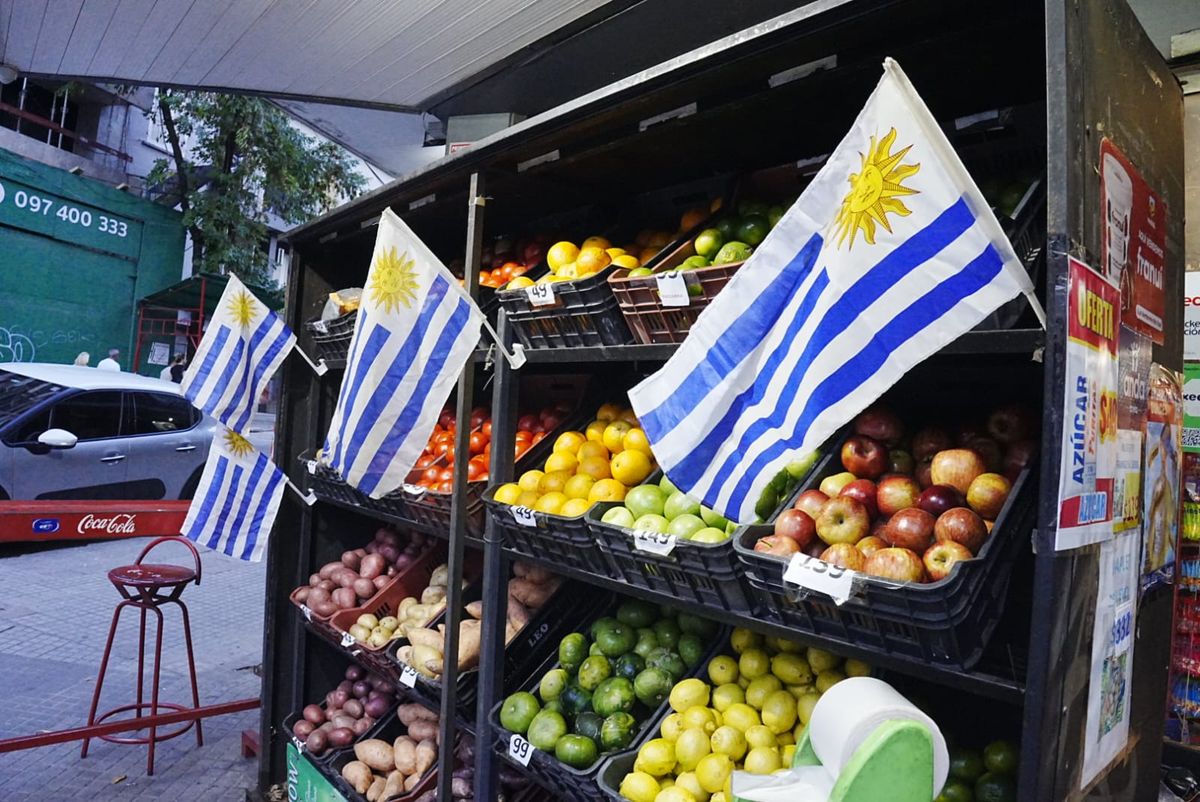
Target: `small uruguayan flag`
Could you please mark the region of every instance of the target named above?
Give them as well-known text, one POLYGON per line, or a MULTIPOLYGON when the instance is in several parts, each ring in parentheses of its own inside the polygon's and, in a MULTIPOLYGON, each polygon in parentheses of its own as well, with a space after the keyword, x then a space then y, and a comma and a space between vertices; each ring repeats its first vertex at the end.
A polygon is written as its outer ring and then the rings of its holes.
POLYGON ((459 375, 480 338, 483 314, 446 268, 397 215, 388 210, 383 213, 349 351, 339 397, 321 457, 351 485, 376 499, 401 486, 418 458, 459 375))
POLYGON ((193 359, 184 374, 181 385, 185 395, 196 406, 236 432, 245 433, 250 422, 256 401, 296 342, 296 337, 279 316, 258 299, 236 276, 230 274, 226 287, 193 359))
POLYGON ((993 309, 1024 292, 1040 315, 1028 277, 990 209, 938 125, 896 63, 888 59, 884 75, 849 132, 805 191, 712 304, 702 313, 682 345, 662 369, 635 387, 629 397, 661 466, 672 482, 734 520, 753 521, 756 501, 769 480, 797 454, 813 450, 917 364, 983 320, 993 309))
POLYGON ((258 451, 240 434, 226 428, 222 434, 214 438, 202 476, 181 530, 182 534, 197 544, 239 559, 256 562, 261 560, 287 481, 285 475, 265 455, 258 451))

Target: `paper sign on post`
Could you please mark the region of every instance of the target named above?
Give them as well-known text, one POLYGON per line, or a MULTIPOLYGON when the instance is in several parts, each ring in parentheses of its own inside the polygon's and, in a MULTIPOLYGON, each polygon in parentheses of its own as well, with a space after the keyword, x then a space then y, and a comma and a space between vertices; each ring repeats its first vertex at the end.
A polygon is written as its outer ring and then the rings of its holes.
POLYGON ((527 297, 531 305, 537 307, 552 305, 556 302, 553 287, 548 283, 536 284, 525 288, 527 297))
POLYGON ((635 530, 633 543, 636 550, 643 551, 661 556, 668 556, 676 546, 677 539, 674 535, 644 530, 635 530))
POLYGON ((661 303, 665 307, 685 307, 690 305, 690 298, 687 285, 685 281, 678 271, 672 271, 656 276, 656 281, 661 303))
POLYGON ((858 576, 857 572, 834 565, 802 553, 798 553, 793 555, 783 574, 783 581, 810 590, 818 592, 831 597, 836 604, 841 605, 851 598, 854 593, 854 583, 858 576))
POLYGON ((523 766, 528 766, 533 754, 536 750, 527 740, 520 735, 513 733, 510 738, 508 750, 508 755, 523 766))
POLYGON ((516 523, 519 525, 530 527, 536 527, 537 525, 533 510, 524 506, 515 506, 510 508, 511 513, 516 523))

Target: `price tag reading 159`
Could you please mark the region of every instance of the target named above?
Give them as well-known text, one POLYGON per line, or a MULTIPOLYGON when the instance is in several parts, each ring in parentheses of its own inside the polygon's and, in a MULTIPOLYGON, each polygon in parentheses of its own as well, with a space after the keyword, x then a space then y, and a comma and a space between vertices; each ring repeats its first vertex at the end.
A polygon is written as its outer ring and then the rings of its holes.
POLYGON ((793 556, 783 573, 784 582, 827 595, 839 606, 847 601, 854 594, 854 584, 858 574, 851 570, 840 567, 799 552, 793 556))

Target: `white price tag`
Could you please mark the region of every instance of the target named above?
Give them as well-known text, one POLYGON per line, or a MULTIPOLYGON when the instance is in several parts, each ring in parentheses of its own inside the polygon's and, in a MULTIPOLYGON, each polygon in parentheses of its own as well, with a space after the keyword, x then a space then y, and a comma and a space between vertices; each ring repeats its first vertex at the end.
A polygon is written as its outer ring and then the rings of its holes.
POLYGON ((525 738, 518 734, 514 733, 510 738, 508 750, 508 755, 524 766, 528 766, 533 754, 536 750, 525 738))
POLYGON ((347 648, 351 647, 356 643, 356 639, 351 634, 347 633, 343 633, 342 637, 340 642, 342 647, 347 648))
POLYGON ((309 475, 315 475, 318 465, 318 463, 314 460, 308 460, 306 464, 309 475))
POLYGON ((524 506, 515 506, 510 508, 511 513, 516 523, 523 526, 532 527, 538 526, 532 509, 524 506))
POLYGON ((312 618, 312 611, 307 605, 301 604, 300 607, 301 612, 307 621, 311 622, 312 618))
POLYGON ((326 322, 322 320, 318 320, 313 322, 313 328, 317 331, 322 334, 328 334, 328 328, 326 322))
POLYGON ((854 583, 858 576, 857 572, 839 567, 802 553, 794 554, 783 573, 783 582, 802 587, 831 597, 836 604, 841 605, 854 595, 854 583))
POLYGON ((415 669, 404 663, 401 667, 400 678, 400 684, 410 688, 415 687, 417 679, 417 673, 415 669))
POLYGON ((634 546, 636 550, 642 551, 662 556, 668 556, 673 550, 677 542, 676 536, 657 532, 636 530, 634 534, 634 546))
POLYGON ((655 276, 661 303, 665 307, 685 307, 690 305, 690 298, 686 282, 677 270, 655 276))
POLYGON ((536 307, 552 305, 556 302, 553 286, 548 283, 537 284, 524 288, 530 304, 536 307))
POLYGON ((298 737, 292 734, 291 739, 296 748, 301 751, 305 750, 305 742, 298 737))

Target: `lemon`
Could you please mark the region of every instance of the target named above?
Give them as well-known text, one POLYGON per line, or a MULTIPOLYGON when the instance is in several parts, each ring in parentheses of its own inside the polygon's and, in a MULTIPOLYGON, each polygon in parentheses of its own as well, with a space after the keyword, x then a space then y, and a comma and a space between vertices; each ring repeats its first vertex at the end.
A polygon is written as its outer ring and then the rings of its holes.
POLYGON ((763 710, 765 700, 772 694, 782 689, 782 684, 778 678, 771 674, 767 674, 751 681, 745 692, 746 703, 759 710, 763 710))
POLYGON ((561 267, 575 261, 579 254, 579 248, 571 242, 561 241, 551 246, 546 255, 547 264, 552 270, 556 271, 561 267))
POLYGON ((709 733, 699 728, 692 728, 683 730, 674 744, 675 755, 679 768, 685 771, 691 771, 703 757, 709 754, 711 750, 709 733))
POLYGON ((806 726, 803 722, 798 722, 793 731, 793 737, 796 744, 800 743, 805 732, 806 726))
POLYGON ((786 732, 778 734, 776 738, 776 743, 777 747, 781 747, 789 745, 795 745, 794 729, 786 732))
POLYGON ((608 450, 601 442, 589 440, 580 445, 576 452, 577 459, 581 462, 586 459, 591 458, 599 458, 607 462, 612 458, 608 450))
POLYGON ((743 675, 738 677, 738 679, 736 684, 744 690, 748 687, 750 682, 750 678, 743 675))
POLYGON ((781 757, 781 762, 784 767, 788 767, 792 766, 796 749, 796 745, 794 743, 785 745, 780 751, 781 757))
POLYGON ((698 802, 708 802, 711 794, 703 788, 694 772, 685 772, 680 774, 676 777, 674 787, 687 791, 698 802))
POLYGON ((780 653, 771 658, 771 673, 777 677, 786 685, 803 685, 810 684, 813 680, 813 673, 807 661, 799 655, 788 653, 780 653))
POLYGON ((574 453, 581 445, 586 442, 586 437, 584 433, 577 431, 567 431, 559 435, 554 442, 553 451, 558 452, 566 451, 574 453))
POLYGON ((840 671, 835 669, 830 669, 819 672, 817 676, 815 686, 818 692, 823 693, 840 681, 846 679, 846 675, 840 671))
POLYGON ((740 731, 745 733, 753 727, 762 724, 757 710, 744 703, 735 703, 722 712, 724 723, 734 727, 740 731))
POLYGON ((631 802, 653 802, 660 790, 657 780, 652 776, 642 771, 634 771, 624 777, 619 787, 619 794, 631 802))
POLYGON ((709 802, 730 802, 730 797, 727 796, 724 791, 717 791, 709 798, 709 802))
POLYGON ((541 470, 529 470, 522 474, 518 481, 518 485, 522 491, 538 491, 541 479, 545 475, 541 470))
POLYGON ((659 737, 646 742, 639 750, 634 766, 635 772, 640 771, 656 777, 661 777, 671 772, 675 767, 676 763, 674 743, 659 737))
POLYGON ((813 672, 819 673, 826 670, 834 668, 841 663, 841 659, 830 652, 819 649, 810 646, 807 651, 807 660, 813 672))
POLYGON ((589 442, 594 442, 602 444, 603 433, 609 423, 606 421, 598 420, 590 423, 585 429, 585 434, 589 442))
POLYGON ((533 508, 536 503, 541 496, 540 492, 534 491, 522 491, 516 502, 517 505, 526 507, 533 508))
POLYGON ((692 706, 683 711, 682 716, 684 728, 689 729, 695 728, 704 730, 708 734, 713 733, 719 725, 715 712, 708 707, 692 706))
POLYGON ((777 652, 800 654, 802 657, 805 651, 805 647, 799 643, 782 638, 767 638, 768 647, 777 652))
POLYGON ((571 477, 573 473, 566 471, 550 471, 542 475, 537 488, 540 493, 561 492, 564 490, 566 483, 571 477))
POLYGON ((845 674, 849 677, 869 676, 872 670, 870 665, 862 661, 855 659, 847 659, 843 667, 845 674))
POLYGON ((710 745, 713 753, 727 756, 735 761, 741 760, 749 747, 744 733, 734 727, 727 724, 717 728, 710 738, 710 745))
POLYGON ((652 456, 649 440, 644 430, 639 427, 636 427, 629 430, 622 439, 622 444, 625 451, 640 451, 648 456, 652 456))
POLYGON ((806 725, 811 720, 812 712, 820 698, 820 694, 814 691, 804 696, 797 701, 798 715, 801 722, 806 725))
POLYGON ((812 685, 786 685, 786 689, 798 700, 810 692, 815 692, 815 687, 812 685))
POLYGON ((744 770, 752 774, 763 775, 771 774, 781 768, 781 762, 780 755, 777 749, 770 747, 756 747, 747 754, 744 764, 744 770))
POLYGON ((698 678, 689 678, 677 683, 672 689, 669 696, 670 707, 676 712, 682 713, 689 708, 695 706, 706 707, 709 700, 710 689, 708 685, 698 678))
POLYGON ((661 790, 656 796, 654 802, 697 802, 696 798, 689 793, 684 789, 676 787, 673 785, 661 790))
POLYGON ((626 249, 618 247, 609 247, 605 249, 606 253, 615 260, 616 257, 626 254, 626 249))
POLYGON ((546 473, 563 471, 573 475, 578 467, 579 463, 575 455, 567 451, 556 451, 547 458, 545 465, 545 469, 546 473))
POLYGON ((608 266, 612 261, 612 257, 602 248, 586 244, 581 250, 575 262, 580 273, 595 273, 608 266))
POLYGON ((733 657, 726 655, 719 655, 711 659, 707 667, 707 674, 712 683, 719 686, 735 682, 739 676, 738 663, 733 657))
POLYGON ((589 502, 594 503, 600 501, 622 501, 626 493, 626 487, 614 479, 609 478, 605 478, 597 481, 593 484, 589 493, 588 498, 589 502))
POLYGON ((654 471, 654 464, 645 452, 633 450, 625 450, 613 457, 610 463, 612 476, 626 486, 631 487, 641 483, 654 471))
POLYGON ((522 490, 519 484, 513 483, 507 483, 498 487, 493 496, 496 502, 512 505, 516 504, 522 490))
POLYGON ((585 474, 597 481, 612 478, 610 459, 606 457, 588 457, 579 461, 578 473, 585 474))
POLYGON ((745 702, 745 694, 742 688, 734 683, 727 683, 718 686, 712 693, 712 707, 723 714, 731 705, 745 702))
POLYGON ((700 786, 708 793, 715 793, 721 791, 734 768, 733 762, 727 754, 710 754, 701 759, 698 763, 695 770, 695 777, 699 782, 700 786))
POLYGON ((665 717, 660 728, 660 733, 661 737, 673 743, 685 728, 684 722, 680 713, 672 713, 665 717))
POLYGON ((731 634, 730 638, 730 642, 733 649, 739 655, 747 650, 759 647, 763 644, 763 637, 755 632, 742 628, 735 628, 731 634))
POLYGON ((558 514, 567 517, 576 517, 585 514, 592 504, 585 498, 568 498, 566 502, 560 508, 558 514))
POLYGON ((627 423, 634 428, 640 427, 640 423, 633 409, 629 407, 625 407, 618 415, 618 419, 627 423))
POLYGON ((748 729, 745 734, 748 745, 751 749, 765 747, 774 747, 777 742, 775 734, 771 729, 764 725, 759 724, 748 729))
POLYGON ((523 289, 534 285, 535 282, 527 276, 520 276, 513 279, 505 285, 504 289, 508 290, 523 289))
POLYGON ((640 262, 637 257, 626 253, 622 253, 613 256, 612 259, 613 264, 626 269, 633 269, 640 266, 640 262))
POLYGON ((777 690, 767 696, 762 707, 762 721, 772 732, 777 734, 789 731, 794 727, 797 719, 797 700, 787 690, 777 690))
POLYGON ((533 507, 534 510, 550 514, 559 514, 562 507, 568 500, 564 493, 555 491, 546 493, 540 497, 533 507))
POLYGON ((602 442, 609 450, 613 455, 618 454, 624 450, 623 440, 625 435, 633 428, 629 423, 621 420, 613 420, 605 429, 602 436, 602 442))
POLYGON ((573 476, 565 483, 563 491, 570 499, 587 499, 595 480, 591 477, 585 474, 578 474, 573 476))
POLYGON ((770 669, 770 659, 764 650, 760 648, 751 648, 742 652, 739 661, 739 668, 740 676, 752 680, 767 675, 770 669))
POLYGON ((607 238, 600 236, 590 236, 584 240, 581 246, 581 249, 592 248, 597 248, 603 250, 613 247, 611 242, 607 238))

